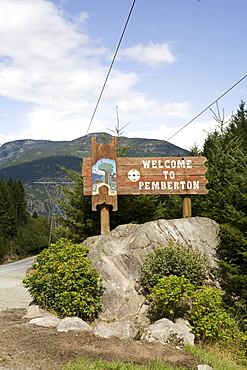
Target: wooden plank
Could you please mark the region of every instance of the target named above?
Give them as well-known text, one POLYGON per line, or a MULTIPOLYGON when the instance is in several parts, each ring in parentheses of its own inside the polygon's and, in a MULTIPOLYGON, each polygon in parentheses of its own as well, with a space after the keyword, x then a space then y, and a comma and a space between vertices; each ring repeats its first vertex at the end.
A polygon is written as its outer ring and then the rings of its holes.
MULTIPOLYGON (((143 186, 141 190, 137 187, 133 187, 131 190, 125 186, 119 186, 118 189, 118 195, 135 195, 150 194, 148 195, 157 194, 180 194, 178 195, 187 194, 207 194, 208 190, 204 184, 200 184, 200 185, 198 189, 189 189, 185 187, 174 188, 174 187, 171 182, 171 184, 167 184, 166 188, 157 187, 153 188, 151 184, 149 189, 144 186, 143 186)), ((91 186, 86 186, 88 187, 84 187, 83 194, 86 195, 92 195, 92 190, 91 186)))
MULTIPOLYGON (((152 161, 156 161, 158 166, 158 161, 161 161, 160 165, 164 164, 163 162, 167 160, 174 161, 176 161, 178 165, 183 159, 187 162, 185 162, 185 166, 190 159, 192 166, 192 167, 197 166, 203 166, 207 162, 207 158, 205 157, 160 157, 162 158, 156 157, 117 157, 117 164, 120 166, 127 166, 138 165, 143 166, 143 160, 146 161, 150 161, 150 166, 152 166, 152 161)), ((86 157, 88 158, 83 158, 83 167, 90 166, 92 166, 92 158, 90 157, 86 157)), ((166 164, 169 165, 169 163, 166 164)))
MULTIPOLYGON (((205 157, 161 157, 163 158, 151 157, 146 158, 140 157, 119 157, 117 160, 117 195, 138 194, 206 194, 208 191, 206 187, 208 181, 205 177, 208 168, 204 165, 207 160, 205 157), (135 170, 139 171, 138 178, 138 182, 130 181, 128 174, 130 170, 135 170)), ((86 158, 83 168, 84 184, 84 195, 92 195, 92 162, 90 158, 86 158)))
POLYGON ((92 164, 92 158, 90 157, 84 157, 82 160, 83 166, 91 166, 92 164))
MULTIPOLYGON (((154 175, 159 176, 163 176, 163 177, 171 173, 171 175, 175 174, 176 176, 187 175, 185 174, 196 175, 205 175, 208 169, 204 166, 200 166, 194 167, 191 169, 152 169, 154 168, 143 169, 142 167, 127 165, 129 166, 118 166, 117 176, 119 177, 126 176, 127 178, 129 171, 130 171, 134 169, 139 171, 141 175, 145 176, 152 176, 154 175)), ((88 173, 90 172, 85 172, 85 176, 88 173)))
POLYGON ((155 189, 151 190, 145 189, 140 190, 136 188, 131 190, 131 194, 125 187, 118 190, 118 195, 150 195, 161 194, 159 195, 166 194, 176 194, 180 195, 187 194, 193 195, 206 194, 208 193, 208 190, 205 185, 201 185, 199 189, 195 190, 196 189, 189 189, 191 190, 185 189, 173 189, 175 188, 169 189, 155 189))
MULTIPOLYGON (((117 160, 117 164, 122 166, 127 165, 138 165, 143 166, 143 161, 145 161, 144 163, 148 164, 148 161, 150 166, 155 165, 171 166, 171 163, 174 167, 176 161, 176 168, 181 167, 182 165, 183 160, 184 162, 184 166, 186 167, 191 166, 204 165, 208 158, 204 157, 118 157, 117 160), (166 163, 164 162, 167 161, 166 163)), ((168 167, 163 167, 166 168, 168 167)))
POLYGON ((126 186, 133 187, 137 186, 141 182, 168 182, 192 181, 202 181, 205 185, 206 183, 207 185, 208 181, 203 175, 186 175, 176 176, 172 178, 156 175, 157 176, 141 176, 139 180, 135 182, 130 181, 127 176, 121 176, 117 177, 117 186, 126 186))

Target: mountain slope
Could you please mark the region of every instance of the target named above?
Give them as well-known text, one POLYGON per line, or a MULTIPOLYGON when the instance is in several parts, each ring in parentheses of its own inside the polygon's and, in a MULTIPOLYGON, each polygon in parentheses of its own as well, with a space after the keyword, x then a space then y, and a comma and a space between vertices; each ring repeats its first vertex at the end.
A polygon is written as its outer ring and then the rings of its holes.
MULTIPOLYGON (((52 214, 50 194, 55 199, 57 195, 57 188, 55 184, 58 180, 66 178, 66 172, 61 169, 61 165, 70 170, 81 172, 82 158, 91 156, 91 140, 92 136, 96 136, 98 141, 103 142, 102 135, 110 141, 111 135, 104 133, 98 133, 94 134, 90 134, 72 141, 26 140, 21 140, 5 143, 0 149, 0 178, 6 181, 11 177, 15 180, 21 179, 26 191, 30 213, 36 212, 41 216, 52 214), (54 185, 46 183, 47 179, 54 181, 54 185)), ((126 155, 130 157, 151 157, 188 156, 189 152, 170 143, 160 140, 121 137, 121 147, 129 145, 133 146, 126 155)))
MULTIPOLYGON (((3 144, 0 150, 0 169, 13 165, 17 165, 23 163, 31 162, 38 159, 56 156, 71 156, 81 158, 91 156, 91 140, 92 136, 96 136, 98 141, 103 143, 102 135, 109 140, 110 140, 111 135, 104 133, 96 133, 94 134, 90 134, 72 141, 59 141, 37 140, 19 140, 3 144)), ((188 151, 167 142, 160 140, 151 139, 133 138, 121 137, 121 146, 131 145, 132 147, 126 156, 132 157, 143 156, 167 156, 188 155, 188 151)))

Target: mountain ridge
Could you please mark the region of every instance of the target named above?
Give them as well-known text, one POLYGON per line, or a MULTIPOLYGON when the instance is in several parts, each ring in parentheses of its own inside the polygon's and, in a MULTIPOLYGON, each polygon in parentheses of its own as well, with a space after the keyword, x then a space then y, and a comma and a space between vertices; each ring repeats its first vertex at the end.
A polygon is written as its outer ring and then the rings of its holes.
MULTIPOLYGON (((70 141, 30 140, 31 139, 19 140, 3 144, 0 149, 0 178, 6 182, 10 177, 14 180, 21 180, 25 189, 30 214, 36 212, 40 216, 45 216, 50 215, 53 211, 50 204, 51 196, 55 199, 57 190, 56 182, 61 179, 66 181, 67 175, 62 166, 71 171, 81 172, 82 158, 91 157, 91 137, 96 136, 98 141, 103 142, 111 139, 112 135, 105 133, 93 133, 77 139, 70 141), (51 180, 47 186, 47 179, 51 180)), ((155 139, 149 139, 121 137, 121 147, 131 146, 126 156, 129 157, 161 157, 188 156, 189 152, 186 150, 164 141, 155 139)))
MULTIPOLYGON (((104 142, 103 136, 107 141, 113 136, 107 133, 94 133, 69 141, 34 140, 32 139, 17 140, 3 144, 0 149, 0 169, 14 165, 16 165, 27 162, 31 162, 38 159, 55 156, 64 156, 66 155, 81 158, 91 156, 91 137, 96 136, 98 141, 104 142)), ((164 141, 156 139, 133 138, 121 137, 121 146, 125 146, 132 145, 126 156, 131 157, 144 156, 165 156, 188 155, 188 151, 179 147, 164 141)))

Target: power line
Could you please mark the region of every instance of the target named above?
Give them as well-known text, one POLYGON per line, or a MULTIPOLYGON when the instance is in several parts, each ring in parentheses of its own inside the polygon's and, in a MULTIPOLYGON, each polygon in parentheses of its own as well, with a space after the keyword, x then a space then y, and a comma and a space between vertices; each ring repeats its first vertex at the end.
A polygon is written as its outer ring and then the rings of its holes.
POLYGON ((133 1, 133 2, 126 21, 121 35, 115 51, 114 55, 107 74, 103 85, 99 96, 94 110, 88 127, 85 136, 87 135, 89 131, 94 118, 97 110, 104 91, 108 80, 116 58, 121 44, 128 25, 131 15, 133 11, 136 0, 133 1))
POLYGON ((209 105, 198 114, 191 120, 187 123, 175 133, 169 138, 166 140, 164 141, 166 142, 170 141, 172 138, 180 132, 186 127, 200 116, 212 106, 216 103, 229 92, 241 82, 247 77, 247 75, 245 75, 238 81, 233 85, 226 91, 221 95, 212 103, 209 105))

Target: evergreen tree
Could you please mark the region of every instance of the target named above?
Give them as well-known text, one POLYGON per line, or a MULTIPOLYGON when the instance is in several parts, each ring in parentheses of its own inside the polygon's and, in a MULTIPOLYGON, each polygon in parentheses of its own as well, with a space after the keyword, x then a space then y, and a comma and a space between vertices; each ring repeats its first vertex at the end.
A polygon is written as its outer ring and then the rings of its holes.
POLYGON ((27 203, 25 195, 25 190, 20 179, 17 181, 13 181, 10 177, 7 182, 7 185, 10 190, 13 204, 15 210, 17 222, 19 224, 24 224, 27 220, 28 214, 26 210, 27 206, 27 203))
MULTIPOLYGON (((83 196, 83 180, 82 175, 73 171, 66 170, 69 177, 76 181, 72 190, 66 188, 62 188, 68 200, 60 202, 64 209, 66 216, 65 218, 58 217, 63 229, 59 229, 60 236, 69 238, 77 243, 81 242, 86 238, 93 235, 98 235, 100 232, 100 227, 99 212, 95 212, 91 210, 91 196, 83 196)), ((182 203, 179 196, 159 195, 123 195, 118 197, 118 211, 111 213, 111 229, 123 224, 132 223, 142 223, 164 218, 177 218, 181 216, 181 211, 182 203)))
POLYGON ((0 180, 0 260, 2 260, 5 255, 9 254, 10 256, 14 255, 22 258, 31 255, 38 253, 44 248, 48 246, 49 232, 49 227, 46 220, 37 217, 31 218, 26 209, 27 205, 24 188, 22 184, 21 180, 15 181, 10 177, 6 184, 3 180, 0 180))
POLYGON ((82 242, 86 238, 90 236, 99 234, 99 216, 97 212, 92 212, 91 207, 91 196, 83 196, 83 180, 82 175, 73 171, 64 169, 69 177, 75 181, 75 183, 72 190, 64 187, 63 190, 67 198, 67 201, 60 201, 61 206, 63 206, 66 216, 65 218, 59 217, 58 218, 63 228, 62 230, 60 227, 60 234, 72 240, 76 243, 82 242))
POLYGON ((48 247, 49 239, 49 225, 47 219, 43 218, 35 217, 28 216, 27 220, 25 224, 20 226, 18 232, 18 240, 16 248, 16 253, 22 258, 33 255, 39 254, 44 248, 48 247))
POLYGON ((194 197, 194 214, 208 217, 214 219, 220 224, 221 230, 220 234, 221 240, 219 251, 221 259, 222 275, 222 281, 223 287, 227 294, 226 299, 230 306, 235 308, 235 316, 238 316, 243 326, 247 317, 247 226, 247 164, 246 139, 247 117, 244 103, 241 102, 239 109, 235 115, 233 115, 227 127, 221 122, 220 126, 212 133, 208 135, 204 145, 203 153, 208 159, 208 166, 207 177, 209 181, 209 193, 203 197, 194 197))
POLYGON ((11 198, 11 194, 7 186, 3 180, 0 180, 0 234, 1 246, 0 253, 1 257, 7 252, 11 251, 12 246, 14 238, 17 236, 17 222, 16 220, 14 206, 11 198))

